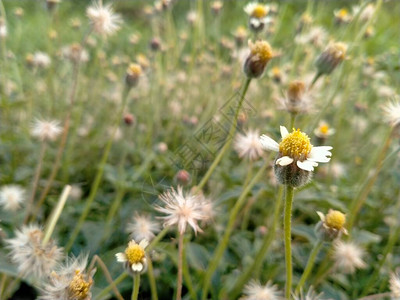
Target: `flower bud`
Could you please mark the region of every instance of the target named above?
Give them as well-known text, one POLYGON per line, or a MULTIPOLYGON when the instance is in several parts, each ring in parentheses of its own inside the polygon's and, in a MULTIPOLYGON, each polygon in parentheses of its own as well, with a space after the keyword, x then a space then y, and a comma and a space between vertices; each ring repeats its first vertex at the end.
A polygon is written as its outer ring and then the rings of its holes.
POLYGON ((317 212, 321 220, 322 221, 318 222, 315 228, 315 231, 318 238, 323 241, 330 242, 338 238, 340 238, 343 233, 347 235, 347 231, 344 227, 346 220, 346 216, 342 212, 335 210, 330 209, 327 215, 325 215, 321 212, 317 212))
POLYGON ((305 85, 303 81, 297 80, 290 83, 288 88, 287 95, 289 101, 294 102, 299 102, 302 100, 305 90, 305 85))
POLYGON ((126 114, 125 114, 123 118, 126 125, 130 126, 130 125, 134 124, 136 120, 135 121, 135 116, 129 113, 128 113, 126 114))
POLYGON ((57 5, 60 1, 61 0, 46 0, 46 4, 48 11, 52 12, 56 9, 57 5))
POLYGON ((345 58, 347 49, 347 45, 343 43, 339 42, 332 44, 328 46, 322 54, 317 58, 316 63, 317 68, 319 74, 330 74, 345 58))
POLYGON ((265 68, 267 64, 273 56, 271 47, 268 42, 259 40, 254 43, 250 41, 248 43, 250 49, 250 53, 246 60, 244 64, 244 71, 248 78, 257 78, 261 77, 264 72, 265 68))
POLYGON ((129 88, 136 86, 138 83, 139 77, 140 77, 142 73, 142 69, 140 65, 132 63, 129 66, 126 73, 125 82, 129 88))
POLYGON ((186 186, 187 185, 191 182, 191 177, 189 173, 185 170, 179 170, 175 176, 175 179, 178 185, 186 186))

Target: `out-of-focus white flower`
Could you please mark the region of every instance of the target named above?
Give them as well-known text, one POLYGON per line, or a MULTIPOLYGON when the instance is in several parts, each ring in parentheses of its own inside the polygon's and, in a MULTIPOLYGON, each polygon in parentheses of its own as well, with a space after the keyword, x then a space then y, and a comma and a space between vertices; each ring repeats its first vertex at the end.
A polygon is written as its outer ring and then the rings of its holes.
POLYGON ((314 133, 318 138, 325 139, 335 133, 335 129, 331 128, 330 128, 328 123, 324 121, 320 121, 319 125, 318 126, 314 131, 314 133))
POLYGON ((32 135, 42 141, 54 141, 59 135, 62 131, 62 128, 59 126, 60 122, 55 120, 49 121, 42 120, 38 119, 36 119, 32 127, 31 132, 32 135))
POLYGON ((204 220, 208 218, 208 217, 204 215, 204 212, 202 208, 202 203, 198 196, 188 192, 185 196, 183 193, 182 187, 178 186, 177 191, 172 188, 159 196, 160 200, 165 204, 165 207, 157 206, 156 209, 158 211, 166 214, 168 216, 161 217, 164 221, 164 227, 166 226, 177 225, 180 233, 182 234, 185 232, 187 225, 190 225, 197 234, 197 231, 202 232, 201 228, 198 225, 198 221, 204 220))
POLYGON ((364 268, 367 266, 363 260, 364 250, 354 243, 350 242, 337 241, 334 245, 334 254, 333 254, 337 270, 347 274, 352 274, 358 269, 364 268))
POLYGON ((392 100, 394 101, 387 102, 382 108, 385 116, 385 120, 389 123, 394 127, 400 124, 400 101, 396 100, 392 100))
POLYGON ((390 286, 391 296, 393 300, 400 299, 400 277, 398 273, 392 273, 390 277, 390 281, 389 282, 390 286))
POLYGON ((144 240, 150 241, 155 237, 155 233, 157 233, 160 229, 160 225, 156 222, 152 220, 150 216, 140 215, 136 214, 133 219, 133 223, 128 223, 127 226, 127 232, 131 234, 133 239, 136 240, 144 240))
POLYGON ((5 210, 10 211, 15 211, 20 208, 21 204, 24 202, 25 198, 25 190, 19 186, 15 185, 6 185, 0 188, 0 204, 5 210))
POLYGON ((47 68, 51 63, 51 59, 48 54, 47 54, 43 52, 35 52, 32 59, 33 65, 40 68, 47 68))
POLYGON ((54 241, 50 239, 44 246, 43 244, 44 232, 36 225, 24 225, 21 229, 16 231, 16 235, 14 238, 5 240, 8 245, 12 262, 16 265, 19 272, 24 276, 35 275, 38 280, 48 276, 62 257, 62 249, 58 247, 54 241))
POLYGON ((259 138, 259 130, 249 130, 244 134, 237 134, 236 138, 234 142, 234 148, 238 154, 242 158, 246 158, 253 161, 257 159, 262 156, 263 152, 259 138))
POLYGON ((294 300, 329 300, 327 299, 323 299, 323 293, 321 293, 317 294, 312 286, 311 286, 305 295, 302 290, 299 295, 293 295, 294 300))
POLYGON ((101 2, 98 2, 89 7, 88 7, 86 12, 89 19, 93 27, 93 30, 97 33, 105 36, 109 36, 115 33, 119 29, 122 22, 122 18, 119 14, 115 14, 110 4, 103 6, 101 2))
POLYGON ((242 297, 241 300, 278 300, 283 299, 281 296, 282 293, 278 290, 277 286, 272 284, 271 282, 267 282, 267 284, 263 285, 261 285, 261 283, 257 281, 251 281, 250 283, 246 285, 243 292, 244 292, 245 296, 242 297))

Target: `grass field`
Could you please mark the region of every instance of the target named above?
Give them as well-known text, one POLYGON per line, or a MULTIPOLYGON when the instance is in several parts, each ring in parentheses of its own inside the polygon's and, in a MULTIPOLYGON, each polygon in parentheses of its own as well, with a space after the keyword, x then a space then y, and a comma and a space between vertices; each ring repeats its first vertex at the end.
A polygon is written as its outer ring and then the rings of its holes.
POLYGON ((400 108, 400 1, 302 1, 265 1, 253 4, 243 1, 154 1, 0 0, 0 299, 202 299, 302 299, 400 299, 400 170, 399 166, 400 108))

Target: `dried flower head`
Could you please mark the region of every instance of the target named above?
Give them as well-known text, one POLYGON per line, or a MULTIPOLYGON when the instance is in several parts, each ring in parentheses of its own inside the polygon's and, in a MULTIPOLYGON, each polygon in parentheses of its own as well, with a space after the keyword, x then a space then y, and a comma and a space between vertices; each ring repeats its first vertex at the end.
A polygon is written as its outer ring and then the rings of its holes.
POLYGON ((334 254, 333 254, 335 262, 336 268, 344 273, 348 273, 350 274, 354 273, 357 269, 364 268, 366 265, 363 259, 364 254, 364 250, 357 245, 351 242, 336 241, 334 245, 334 254))
POLYGON ((135 240, 145 240, 149 241, 153 239, 155 237, 155 233, 157 233, 160 229, 160 225, 156 222, 152 220, 150 216, 135 214, 134 218, 133 219, 133 223, 128 223, 127 226, 127 232, 131 234, 132 238, 135 240))
POLYGON ((349 12, 346 8, 341 8, 343 9, 336 10, 334 11, 335 23, 340 24, 347 24, 351 22, 352 18, 351 14, 349 12))
POLYGON ((3 206, 4 210, 11 211, 15 211, 19 209, 21 205, 25 200, 25 190, 19 186, 15 185, 6 185, 0 188, 0 205, 3 206))
POLYGON ((337 238, 339 238, 343 234, 348 234, 346 229, 344 227, 346 220, 346 216, 342 212, 335 210, 330 209, 327 215, 325 215, 321 212, 317 212, 317 213, 321 220, 316 226, 317 235, 321 240, 326 241, 332 241, 337 238))
POLYGON ((35 137, 42 141, 54 141, 59 135, 62 131, 62 129, 59 125, 59 121, 54 120, 50 121, 40 120, 41 119, 36 119, 32 127, 31 133, 33 137, 35 137))
POLYGON ((237 134, 236 138, 234 142, 234 149, 238 154, 240 158, 246 158, 252 161, 256 160, 262 156, 263 150, 260 143, 259 138, 259 131, 250 129, 244 134, 237 134))
POLYGON ((100 1, 87 8, 87 16, 92 24, 93 30, 97 33, 105 36, 109 36, 115 33, 119 29, 122 22, 122 18, 119 14, 115 14, 110 4, 103 6, 101 1, 100 1))
POLYGON ((91 300, 91 288, 93 284, 93 277, 96 270, 95 269, 86 271, 88 256, 86 255, 81 255, 78 257, 72 257, 67 259, 65 265, 59 265, 58 268, 49 275, 48 281, 44 286, 42 290, 42 295, 37 299, 44 300, 64 299, 67 300, 91 300))
POLYGON ((165 204, 165 207, 157 206, 156 209, 158 211, 166 214, 168 216, 161 217, 165 220, 164 222, 164 226, 178 225, 178 229, 181 234, 185 232, 188 224, 192 227, 195 232, 202 232, 201 228, 198 225, 198 221, 207 219, 207 216, 204 215, 202 208, 202 203, 197 195, 190 193, 184 194, 181 186, 178 186, 177 191, 172 188, 159 196, 160 200, 165 204))
POLYGON ((118 262, 124 263, 125 269, 132 275, 139 272, 143 272, 146 270, 147 266, 146 256, 145 249, 148 245, 148 240, 143 240, 138 244, 132 239, 128 244, 128 245, 124 252, 118 253, 116 254, 116 258, 118 262))
POLYGON ((16 231, 16 235, 14 238, 6 240, 7 246, 9 248, 12 262, 16 264, 19 272, 24 276, 34 275, 39 278, 43 278, 48 275, 62 257, 62 248, 57 247, 56 243, 52 240, 43 245, 44 232, 36 225, 24 226, 21 229, 16 231))
POLYGON ((261 285, 261 283, 257 281, 251 281, 250 283, 246 285, 243 292, 246 295, 240 298, 242 300, 277 300, 282 299, 281 296, 281 292, 279 291, 278 290, 277 286, 272 284, 271 282, 267 282, 267 284, 263 285, 261 285))
POLYGON ((311 99, 306 92, 305 83, 300 80, 296 80, 291 82, 290 81, 287 92, 287 97, 278 99, 279 108, 287 111, 292 114, 296 114, 305 113, 310 110, 311 99))
POLYGON ((299 130, 293 129, 293 133, 289 133, 285 127, 281 126, 280 128, 282 139, 279 144, 268 136, 262 135, 259 139, 264 150, 270 150, 278 152, 274 168, 277 179, 282 184, 288 184, 297 187, 306 183, 310 180, 311 173, 318 164, 319 163, 325 163, 330 161, 331 151, 332 147, 328 146, 323 146, 315 147, 311 144, 310 139, 307 135, 299 130))
POLYGON ((43 52, 35 52, 32 57, 32 64, 36 67, 45 69, 46 68, 51 64, 51 59, 48 54, 47 54, 43 52))
POLYGON ((293 295, 293 299, 296 300, 323 300, 323 293, 321 293, 317 294, 312 286, 311 286, 305 295, 301 290, 299 295, 293 295))
POLYGON ((83 49, 81 45, 77 43, 74 43, 69 46, 63 48, 62 51, 63 56, 71 61, 71 62, 75 63, 82 62, 86 62, 89 60, 89 56, 88 52, 84 49, 83 49))
POLYGON ((250 53, 246 60, 244 64, 244 71, 248 78, 257 78, 261 77, 264 72, 266 66, 273 56, 272 49, 268 42, 259 40, 253 43, 249 39, 248 45, 250 49, 250 53))

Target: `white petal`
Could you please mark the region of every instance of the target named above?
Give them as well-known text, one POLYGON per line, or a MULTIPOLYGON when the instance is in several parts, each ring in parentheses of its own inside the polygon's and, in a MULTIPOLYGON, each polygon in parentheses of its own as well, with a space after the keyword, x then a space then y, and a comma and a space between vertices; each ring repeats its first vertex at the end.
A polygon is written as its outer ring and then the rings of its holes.
POLYGON ((288 156, 284 156, 280 158, 276 161, 276 164, 282 166, 286 166, 292 163, 293 161, 293 159, 288 156))
POLYGON ((307 158, 307 159, 311 161, 322 162, 329 162, 330 160, 331 152, 328 150, 332 149, 332 147, 326 146, 322 146, 318 147, 313 147, 310 152, 307 158))
POLYGON ((132 264, 131 268, 133 271, 137 271, 139 272, 143 270, 143 265, 140 263, 135 263, 137 264, 132 264))
POLYGON ((263 149, 265 150, 269 150, 277 152, 279 152, 279 144, 271 138, 265 135, 262 135, 259 140, 263 149))
POLYGON ((316 213, 317 213, 321 220, 321 221, 325 222, 325 215, 321 212, 317 211, 316 213))
POLYGON ((139 244, 139 246, 143 248, 144 249, 148 246, 149 242, 145 239, 143 239, 139 244))
POLYGON ((282 139, 286 137, 289 133, 285 126, 280 126, 280 131, 282 139))
POLYGON ((302 162, 301 161, 297 161, 297 166, 302 169, 308 171, 312 171, 314 170, 314 166, 317 166, 318 164, 314 162, 306 160, 302 162))
POLYGON ((115 254, 115 255, 118 262, 126 262, 127 260, 126 255, 123 253, 119 253, 115 254))

